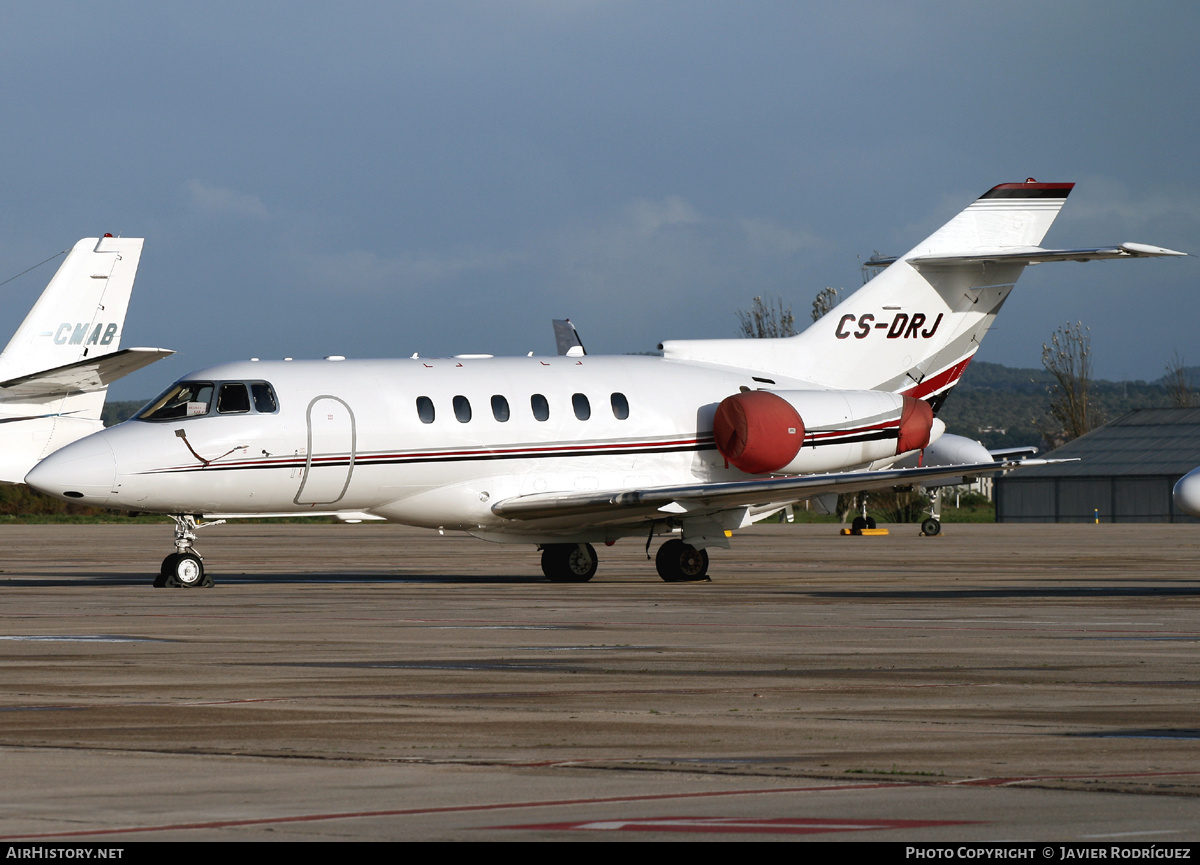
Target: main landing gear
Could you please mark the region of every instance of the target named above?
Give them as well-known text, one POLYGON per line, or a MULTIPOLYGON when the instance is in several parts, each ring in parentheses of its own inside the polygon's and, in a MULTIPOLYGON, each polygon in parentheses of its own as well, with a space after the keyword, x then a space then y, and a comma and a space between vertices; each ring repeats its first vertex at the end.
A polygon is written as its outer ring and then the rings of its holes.
POLYGON ((867 493, 859 493, 858 502, 860 509, 860 514, 853 519, 852 524, 852 531, 860 531, 864 529, 875 529, 877 525, 875 518, 867 515, 867 493))
MULTIPOLYGON (((593 545, 584 543, 574 544, 546 544, 542 548, 541 564, 543 572, 550 581, 562 583, 590 581, 595 574, 598 566, 598 558, 593 545)), ((665 542, 660 548, 655 559, 656 568, 663 581, 671 582, 708 581, 707 572, 710 561, 706 550, 696 548, 678 539, 672 539, 665 542)))
POLYGON ((590 580, 596 572, 598 565, 598 557, 592 544, 548 544, 543 547, 541 561, 543 573, 552 582, 585 582, 590 580))
POLYGON ((190 588, 213 587, 213 581, 205 572, 201 556, 194 550, 193 543, 196 538, 196 530, 203 527, 221 524, 225 520, 220 520, 209 523, 198 523, 193 515, 171 515, 176 524, 175 533, 176 552, 169 555, 163 560, 158 576, 154 580, 154 587, 190 588))
POLYGON ((929 497, 930 502, 929 515, 921 524, 920 536, 935 536, 939 535, 941 531, 940 513, 941 487, 931 491, 929 497))
POLYGON ((656 569, 664 582, 708 581, 707 572, 709 564, 709 558, 705 549, 697 549, 677 538, 666 541, 660 548, 655 559, 656 569))

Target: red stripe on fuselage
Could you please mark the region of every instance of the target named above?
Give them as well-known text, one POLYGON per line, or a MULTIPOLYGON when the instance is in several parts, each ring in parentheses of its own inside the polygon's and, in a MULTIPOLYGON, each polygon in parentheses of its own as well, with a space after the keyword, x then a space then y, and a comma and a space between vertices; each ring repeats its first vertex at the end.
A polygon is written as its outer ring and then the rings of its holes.
POLYGON ((910 389, 900 392, 904 395, 919 399, 924 399, 941 391, 954 384, 962 375, 973 357, 973 353, 937 375, 925 379, 910 389))

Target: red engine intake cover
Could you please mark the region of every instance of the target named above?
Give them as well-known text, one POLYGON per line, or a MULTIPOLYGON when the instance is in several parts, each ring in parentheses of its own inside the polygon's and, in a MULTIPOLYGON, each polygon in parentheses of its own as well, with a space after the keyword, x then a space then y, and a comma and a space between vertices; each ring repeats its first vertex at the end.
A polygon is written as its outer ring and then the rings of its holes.
POLYGON ((897 445, 897 454, 925 448, 929 443, 933 419, 932 408, 926 401, 903 395, 903 405, 899 427, 899 433, 897 445))
POLYGON ((793 406, 781 397, 766 391, 749 391, 730 396, 719 404, 713 422, 714 436, 718 450, 729 463, 746 473, 759 474, 776 471, 791 462, 798 453, 803 442, 805 431, 802 420, 793 406))

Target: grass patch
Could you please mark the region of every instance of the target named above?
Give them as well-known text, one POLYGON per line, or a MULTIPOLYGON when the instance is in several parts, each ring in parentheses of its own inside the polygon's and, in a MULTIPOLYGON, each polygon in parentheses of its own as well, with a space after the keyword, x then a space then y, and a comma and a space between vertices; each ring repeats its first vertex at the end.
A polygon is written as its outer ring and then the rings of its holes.
MULTIPOLYGON (((42 494, 25 485, 0 485, 0 525, 15 524, 171 524, 171 518, 164 514, 135 513, 74 504, 42 494)), ((336 523, 338 518, 330 516, 298 516, 283 518, 259 518, 238 520, 239 523, 336 523)))
POLYGON ((859 769, 849 769, 845 770, 846 774, 881 775, 902 776, 937 777, 944 777, 944 772, 921 771, 919 770, 902 770, 894 765, 889 769, 873 769, 869 768, 859 769))

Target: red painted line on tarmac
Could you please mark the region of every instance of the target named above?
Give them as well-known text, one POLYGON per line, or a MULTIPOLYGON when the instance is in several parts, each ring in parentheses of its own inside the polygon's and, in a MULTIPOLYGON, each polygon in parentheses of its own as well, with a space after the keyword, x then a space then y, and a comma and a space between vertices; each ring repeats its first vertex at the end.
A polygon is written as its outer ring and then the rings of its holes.
POLYGON ((332 813, 144 826, 0 836, 0 841, 30 840, 172 831, 180 831, 370 818, 480 812, 515 809, 711 798, 720 797, 899 788, 915 786, 904 782, 873 783, 777 788, 766 788, 746 790, 568 799, 461 806, 453 806, 332 813))
POLYGON ((994 787, 1013 785, 1023 783, 1059 780, 1085 780, 1190 776, 1200 775, 1200 770, 1182 770, 1178 771, 1140 772, 1093 774, 1051 774, 1047 775, 968 779, 950 782, 946 782, 945 786, 971 786, 994 787))
POLYGON ((779 818, 666 817, 662 818, 641 818, 498 826, 487 828, 520 830, 623 831, 701 833, 804 834, 869 830, 925 828, 958 825, 973 825, 980 821, 880 820, 843 820, 779 818))

